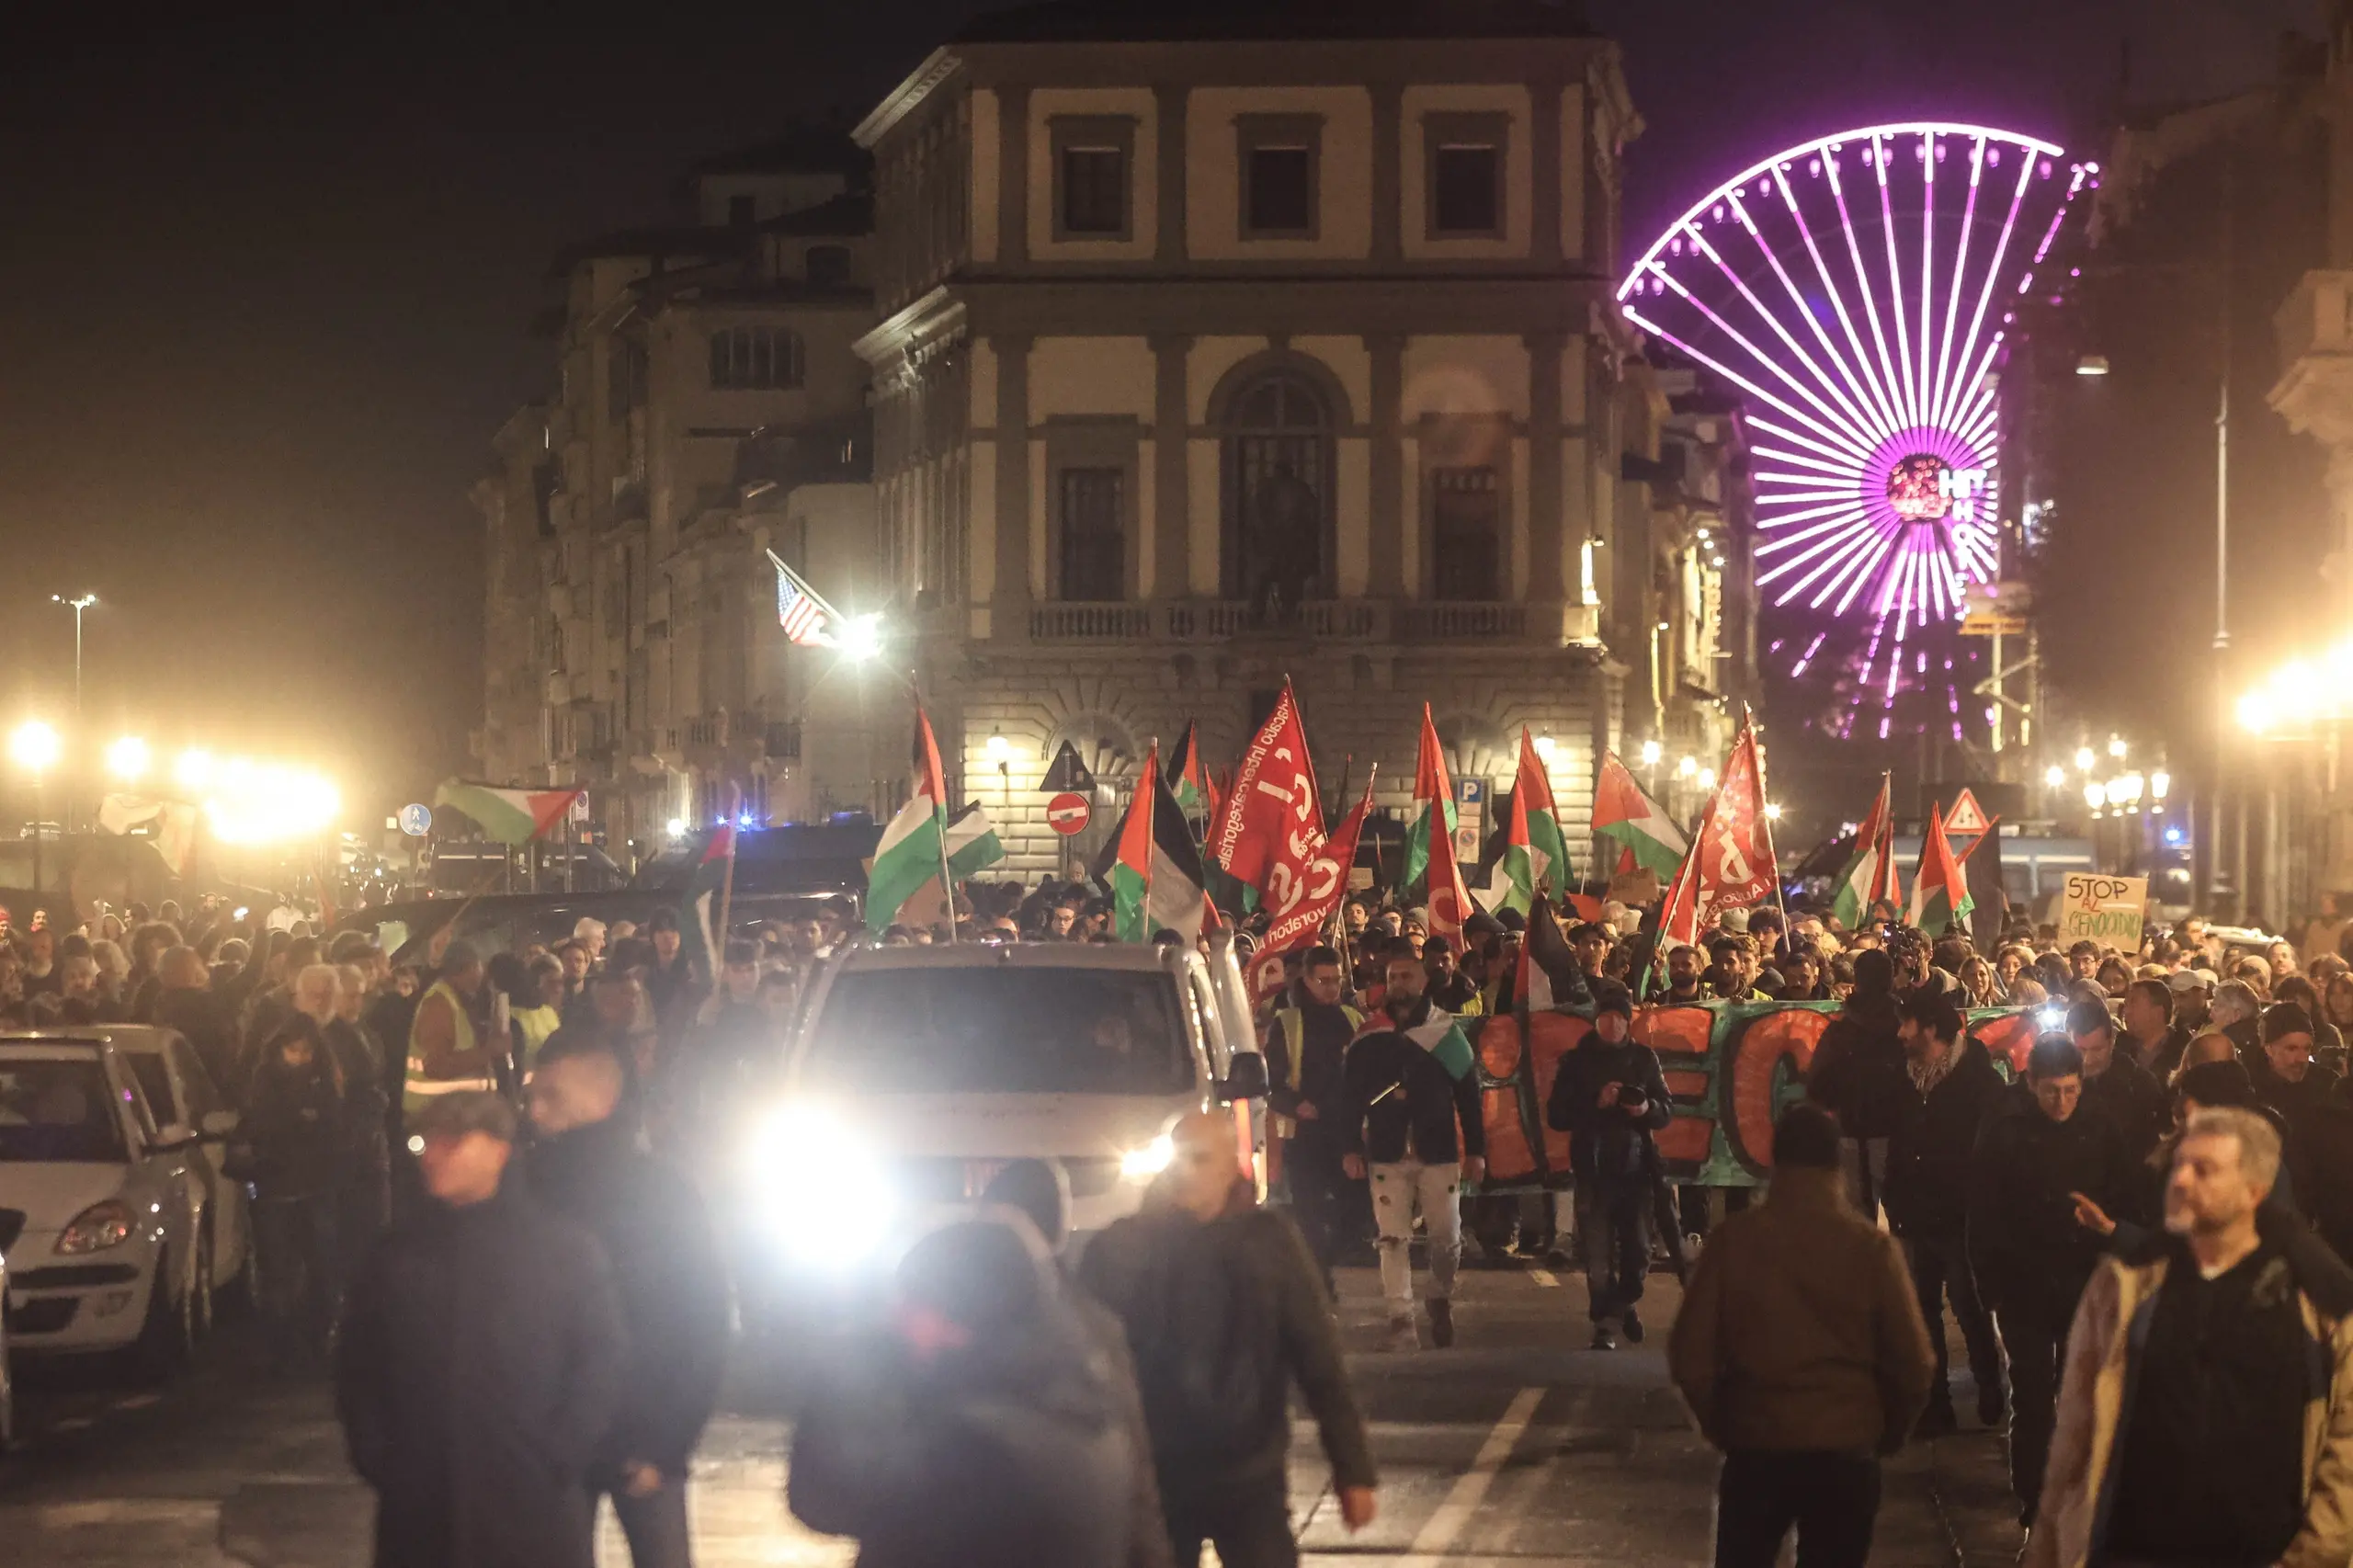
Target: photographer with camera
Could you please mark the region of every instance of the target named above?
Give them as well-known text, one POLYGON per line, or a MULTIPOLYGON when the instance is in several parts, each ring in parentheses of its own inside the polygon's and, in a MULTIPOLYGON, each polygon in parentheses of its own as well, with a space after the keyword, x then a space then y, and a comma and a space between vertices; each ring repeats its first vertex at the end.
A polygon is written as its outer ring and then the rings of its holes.
POLYGON ((1614 1319, 1629 1343, 1641 1343, 1645 1332, 1638 1312, 1650 1261, 1652 1192, 1658 1157, 1653 1135, 1669 1123, 1671 1108, 1658 1059, 1650 1049, 1631 1040, 1632 1000, 1622 983, 1595 982, 1597 1012, 1590 1032, 1562 1061, 1546 1111, 1550 1127, 1570 1134, 1577 1228, 1587 1278, 1594 1349, 1615 1349, 1614 1319))

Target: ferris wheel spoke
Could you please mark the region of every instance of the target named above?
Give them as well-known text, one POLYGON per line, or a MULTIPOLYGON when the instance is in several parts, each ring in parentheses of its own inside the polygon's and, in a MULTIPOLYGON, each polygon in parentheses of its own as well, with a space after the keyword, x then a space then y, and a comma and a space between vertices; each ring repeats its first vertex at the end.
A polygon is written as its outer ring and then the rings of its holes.
POLYGON ((1859 237, 1847 200, 1834 149, 1824 148, 1824 169, 1833 193, 1859 292, 1872 334, 1889 400, 1900 422, 1905 418, 1902 397, 1903 382, 1889 349, 1888 335, 1881 321, 1874 290, 1863 259, 1859 237))
POLYGON ((1904 301, 1888 171, 1891 155, 1877 133, 1871 138, 1871 159, 1881 211, 1882 230, 1889 273, 1890 315, 1894 324, 1907 423, 1916 426, 1921 421, 1905 318, 1904 301))
MULTIPOLYGON (((1840 412, 1833 409, 1814 389, 1820 379, 1817 369, 1812 381, 1792 373, 1786 366, 1760 347, 1672 274, 1665 275, 1670 290, 1740 347, 1752 362, 1779 379, 1790 392, 1813 406, 1817 418, 1783 401, 1776 403, 1785 413, 1801 419, 1836 447, 1847 451, 1859 461, 1867 458, 1870 443, 1858 440, 1840 412)), ((1754 296, 1742 292, 1754 305, 1754 296)))
POLYGON ((1958 312, 1968 267, 1972 235, 1987 148, 1986 140, 1982 135, 1972 142, 1970 158, 1969 179, 1949 284, 1947 306, 1938 343, 1937 372, 1928 406, 1931 422, 1937 420, 1947 398, 1947 378, 1952 368, 1958 312))
POLYGON ((2000 275, 2033 175, 2036 160, 2031 149, 2021 147, 2021 168, 1999 236, 1989 261, 1960 358, 1964 377, 1953 385, 1950 401, 1957 406, 1974 392, 1983 376, 1982 369, 1976 379, 1970 379, 1966 369, 1982 331, 1995 286, 2000 275))
POLYGON ((1929 417, 1933 406, 1931 332, 1935 272, 1936 158, 1935 131, 1925 132, 1919 148, 1923 179, 1922 224, 1922 258, 1920 286, 1918 394, 1917 405, 1924 424, 1929 417))
MULTIPOLYGON (((1851 448, 1843 433, 1824 424, 1754 380, 1629 307, 1623 312, 1635 324, 1654 334, 1795 421, 1814 430, 1823 439, 1821 443, 1807 441, 1831 456, 1849 460, 1859 465, 1868 459, 1867 452, 1851 448)), ((1667 280, 1677 293, 1714 322, 1755 358, 1756 348, 1686 290, 1670 277, 1667 280)), ((1787 372, 1775 368, 1776 373, 1788 380, 1787 372)), ((1794 438, 1792 432, 1777 432, 1794 438)))
MULTIPOLYGON (((1887 411, 1876 405, 1813 309, 1803 298, 1774 246, 1768 244, 1743 199, 1736 195, 1732 201, 1744 227, 1785 292, 1795 312, 1806 324, 1844 388, 1843 402, 1859 429, 1876 440, 1893 435, 1897 427, 1887 411)), ((1782 171, 1777 166, 1771 175, 1776 187, 1802 233, 1804 226, 1782 171)), ((1793 340, 1791 350, 1804 356, 1793 340)))
MULTIPOLYGON (((1873 417, 1840 391, 1772 311, 1768 310, 1708 241, 1695 232, 1692 238, 1701 252, 1715 266, 1737 293, 1806 369, 1818 389, 1841 403, 1840 412, 1851 424, 1874 438, 1891 433, 1872 430, 1873 417)), ((1730 195, 1727 205, 1788 290, 1800 315, 1811 321, 1812 317, 1751 219, 1739 194, 1730 195)), ((1813 399, 1827 415, 1828 408, 1813 399)), ((1826 351, 1830 347, 1825 336, 1823 343, 1826 351)), ((1840 363, 1839 369, 1843 377, 1846 368, 1840 363)))
POLYGON ((1795 452, 1752 445, 1751 451, 1755 458, 1791 463, 1817 471, 1822 475, 1851 480, 1859 477, 1859 472, 1850 465, 1843 465, 1795 452))
MULTIPOLYGON (((1902 424, 1885 383, 1875 375, 1841 291, 1832 278, 1811 228, 1783 171, 1777 165, 1773 176, 1794 224, 1849 344, 1860 381, 1868 383, 1870 399, 1874 403, 1883 426, 1882 434, 1892 435, 1902 424)), ((1827 347, 1827 335, 1810 308, 1803 312, 1827 347)), ((1825 149, 1817 149, 1814 161, 1818 169, 1830 155, 1825 149)), ((1782 273, 1784 284, 1790 289, 1793 300, 1800 297, 1786 273, 1782 273)), ((1849 374, 1850 384, 1855 384, 1855 375, 1849 374)), ((1856 395, 1864 395, 1859 384, 1856 395)))

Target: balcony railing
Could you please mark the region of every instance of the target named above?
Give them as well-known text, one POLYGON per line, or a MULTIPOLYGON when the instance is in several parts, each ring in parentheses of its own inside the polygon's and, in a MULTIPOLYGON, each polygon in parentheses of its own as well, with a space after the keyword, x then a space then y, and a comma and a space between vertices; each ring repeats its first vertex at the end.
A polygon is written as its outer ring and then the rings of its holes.
POLYGON ((1029 636, 1040 642, 1219 642, 1245 638, 1305 639, 1365 642, 1533 642, 1554 646, 1592 640, 1597 633, 1594 611, 1586 607, 1521 603, 1401 601, 1365 599, 1312 600, 1288 609, 1274 609, 1237 600, 1183 599, 1145 602, 1062 602, 1033 605, 1029 611, 1029 636))

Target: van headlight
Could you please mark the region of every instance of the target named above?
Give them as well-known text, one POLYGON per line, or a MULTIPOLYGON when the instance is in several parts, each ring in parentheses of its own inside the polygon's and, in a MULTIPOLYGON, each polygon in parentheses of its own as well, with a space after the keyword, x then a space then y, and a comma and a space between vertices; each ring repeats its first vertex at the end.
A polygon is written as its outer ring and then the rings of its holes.
POLYGON ((885 1164, 870 1142, 838 1115, 815 1106, 795 1105, 778 1111, 757 1126, 745 1150, 750 1199, 779 1245, 798 1261, 834 1269, 853 1266, 870 1257, 886 1240, 901 1202, 885 1164))
POLYGON ((1126 1152, 1120 1156, 1120 1173, 1124 1179, 1135 1182, 1148 1182, 1165 1171, 1173 1161, 1174 1149, 1172 1137, 1164 1134, 1142 1147, 1126 1152))

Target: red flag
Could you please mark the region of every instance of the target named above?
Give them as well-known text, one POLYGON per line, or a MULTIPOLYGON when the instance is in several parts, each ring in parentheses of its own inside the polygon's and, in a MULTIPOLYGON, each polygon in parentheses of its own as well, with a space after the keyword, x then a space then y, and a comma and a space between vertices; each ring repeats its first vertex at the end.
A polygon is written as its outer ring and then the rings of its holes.
POLYGON ((1268 927, 1250 972, 1255 1000, 1261 1000, 1281 986, 1283 971, 1280 958, 1286 952, 1312 945, 1323 936, 1347 891, 1349 869, 1353 866, 1362 830, 1372 805, 1373 781, 1369 778, 1362 797, 1319 851, 1306 876, 1306 896, 1289 913, 1278 915, 1268 927))
POLYGON ((1777 871, 1763 809, 1763 778, 1752 727, 1745 721, 1718 785, 1668 895, 1662 915, 1661 934, 1671 938, 1695 942, 1720 909, 1747 907, 1771 893, 1777 883, 1777 871))
POLYGON ((1259 891, 1263 906, 1279 920, 1307 894, 1307 872, 1324 847, 1323 814, 1295 699, 1287 680, 1279 702, 1246 750, 1211 832, 1208 847, 1211 858, 1234 879, 1259 891))

